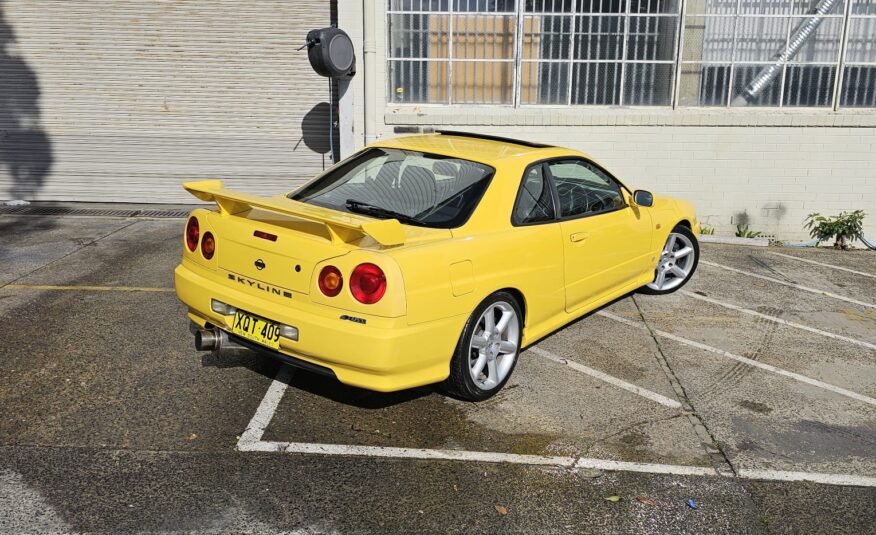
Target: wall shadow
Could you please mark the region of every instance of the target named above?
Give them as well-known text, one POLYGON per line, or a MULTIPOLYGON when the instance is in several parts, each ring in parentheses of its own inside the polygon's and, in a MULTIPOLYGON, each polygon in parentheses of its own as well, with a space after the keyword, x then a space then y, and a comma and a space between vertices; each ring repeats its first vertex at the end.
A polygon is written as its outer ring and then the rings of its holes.
POLYGON ((329 127, 329 116, 330 108, 328 102, 322 102, 317 104, 310 110, 304 116, 301 123, 302 139, 307 148, 316 153, 322 155, 327 155, 331 148, 330 141, 328 137, 329 127))
POLYGON ((0 199, 33 200, 42 188, 53 164, 53 158, 51 141, 41 127, 40 96, 39 84, 35 73, 13 49, 16 39, 12 26, 5 20, 3 0, 0 0, 0 172, 8 173, 13 182, 6 192, 0 192, 0 199))

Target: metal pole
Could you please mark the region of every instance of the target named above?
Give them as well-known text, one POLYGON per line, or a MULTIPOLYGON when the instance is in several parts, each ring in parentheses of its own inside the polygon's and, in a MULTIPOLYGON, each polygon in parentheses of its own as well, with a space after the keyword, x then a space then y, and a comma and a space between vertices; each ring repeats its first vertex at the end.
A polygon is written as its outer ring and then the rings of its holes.
POLYGON ((513 44, 514 64, 514 76, 512 100, 512 106, 516 108, 520 107, 522 98, 522 70, 523 40, 525 39, 524 28, 524 0, 517 0, 515 7, 517 17, 515 21, 516 27, 513 44))
POLYGON ((777 52, 772 58, 773 63, 764 67, 752 81, 744 88, 740 94, 733 99, 733 105, 745 105, 756 100, 759 95, 782 71, 784 64, 796 55, 808 39, 815 31, 827 15, 837 4, 837 0, 821 0, 814 9, 809 12, 807 18, 798 25, 789 39, 788 44, 777 52))
POLYGON ((353 153, 355 148, 354 131, 354 92, 352 89, 350 80, 338 80, 339 105, 338 117, 339 145, 339 160, 348 157, 353 153))
POLYGON ((832 104, 832 109, 836 111, 839 107, 841 102, 841 94, 844 75, 846 57, 849 35, 849 29, 851 22, 852 1, 847 1, 844 11, 840 53, 837 62, 836 73, 834 78, 834 82, 832 104))
POLYGON ((684 44, 684 35, 686 27, 686 20, 685 20, 687 5, 687 0, 682 0, 679 9, 679 18, 676 26, 675 59, 673 82, 671 97, 670 95, 672 109, 676 109, 678 106, 679 94, 680 90, 679 88, 681 79, 682 59, 684 52, 683 48, 684 44))

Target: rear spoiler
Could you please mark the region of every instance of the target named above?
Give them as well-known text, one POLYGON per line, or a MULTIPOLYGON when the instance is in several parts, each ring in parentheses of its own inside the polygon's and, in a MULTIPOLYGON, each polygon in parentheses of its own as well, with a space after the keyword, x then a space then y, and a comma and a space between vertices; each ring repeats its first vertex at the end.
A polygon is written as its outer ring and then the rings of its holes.
POLYGON ((221 214, 232 215, 247 211, 255 208, 323 224, 332 243, 350 242, 367 235, 383 246, 403 245, 405 241, 405 232, 400 222, 394 219, 378 220, 352 214, 347 214, 293 200, 283 195, 272 197, 263 197, 225 189, 222 180, 207 180, 209 181, 188 182, 183 185, 185 189, 200 200, 217 203, 221 214))

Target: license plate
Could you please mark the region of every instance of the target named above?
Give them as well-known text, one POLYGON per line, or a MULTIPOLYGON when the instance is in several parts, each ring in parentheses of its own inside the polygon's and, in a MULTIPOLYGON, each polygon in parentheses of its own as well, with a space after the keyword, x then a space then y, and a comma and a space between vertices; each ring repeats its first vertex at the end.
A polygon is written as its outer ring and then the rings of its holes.
POLYGON ((280 329, 278 324, 242 311, 237 311, 235 317, 232 329, 233 333, 246 339, 275 349, 279 348, 280 329))

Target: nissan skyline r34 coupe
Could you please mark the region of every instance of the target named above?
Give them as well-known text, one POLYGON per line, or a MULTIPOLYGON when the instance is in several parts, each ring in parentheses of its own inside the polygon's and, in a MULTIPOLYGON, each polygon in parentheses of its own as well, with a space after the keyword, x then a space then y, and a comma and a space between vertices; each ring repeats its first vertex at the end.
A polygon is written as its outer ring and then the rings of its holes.
POLYGON ((588 156, 569 149, 477 134, 444 131, 377 142, 337 164, 288 195, 265 197, 230 191, 219 180, 185 183, 192 195, 217 207, 194 209, 186 223, 181 264, 175 269, 175 289, 196 327, 195 340, 198 350, 244 347, 263 351, 289 364, 335 377, 343 383, 377 391, 393 391, 440 382, 448 393, 467 400, 482 400, 496 393, 508 381, 522 349, 577 318, 633 290, 662 295, 677 290, 689 280, 697 266, 699 225, 690 203, 630 189, 588 156))

